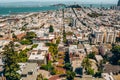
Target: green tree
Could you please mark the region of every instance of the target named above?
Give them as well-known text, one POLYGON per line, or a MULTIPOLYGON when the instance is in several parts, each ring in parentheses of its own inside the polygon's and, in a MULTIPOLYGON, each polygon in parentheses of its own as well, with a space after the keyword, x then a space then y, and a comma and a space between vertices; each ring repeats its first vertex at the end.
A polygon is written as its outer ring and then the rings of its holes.
POLYGON ((94 69, 93 69, 89 67, 88 66, 87 73, 89 75, 94 75, 94 69))
POLYGON ((5 56, 5 64, 4 68, 5 68, 4 72, 5 76, 7 79, 8 80, 20 80, 20 76, 17 72, 19 69, 18 60, 18 56, 17 52, 14 51, 14 44, 15 43, 11 42, 9 44, 4 47, 4 53, 3 53, 5 56))
POLYGON ((90 52, 92 53, 88 54, 88 58, 93 59, 95 59, 95 52, 90 52))
POLYGON ((27 53, 29 50, 27 49, 24 50, 19 53, 19 60, 17 61, 22 62, 26 62, 28 60, 27 53))
POLYGON ((103 72, 99 71, 95 73, 94 77, 99 77, 100 78, 101 77, 101 73, 103 72))
POLYGON ((111 64, 115 64, 119 65, 120 55, 120 46, 118 45, 114 46, 113 46, 112 50, 111 50, 113 54, 112 58, 109 60, 113 63, 111 64))
POLYGON ((45 65, 46 64, 42 64, 40 68, 48 71, 53 75, 57 74, 56 73, 55 69, 51 63, 51 61, 47 61, 49 62, 45 65))
POLYGON ((37 44, 33 44, 31 48, 32 49, 37 47, 39 45, 37 44))
POLYGON ((88 57, 88 55, 83 61, 82 63, 83 69, 84 67, 88 75, 89 74, 94 75, 94 71, 91 67, 91 62, 88 57))
POLYGON ((42 74, 40 74, 38 75, 36 80, 44 80, 42 74))
POLYGON ((27 27, 26 26, 22 26, 21 31, 26 31, 27 29, 27 27))
POLYGON ((25 38, 29 40, 31 40, 37 36, 34 32, 27 32, 25 38))
POLYGON ((50 33, 54 32, 54 29, 52 25, 50 25, 49 30, 50 33))
POLYGON ((66 43, 67 41, 66 37, 66 33, 64 29, 63 32, 63 42, 66 43))
POLYGON ((71 71, 67 71, 67 80, 74 80, 75 74, 75 73, 71 71))
POLYGON ((83 60, 82 65, 87 71, 90 66, 91 68, 91 63, 88 57, 87 57, 83 60))
POLYGON ((56 41, 57 46, 60 42, 60 37, 59 36, 57 40, 56 41))
POLYGON ((26 35, 22 41, 21 39, 20 43, 23 45, 31 45, 32 43, 32 39, 36 37, 37 35, 33 32, 27 32, 26 35))
POLYGON ((24 39, 19 42, 23 45, 31 45, 32 43, 32 41, 27 39, 24 39))
POLYGON ((17 37, 13 32, 12 37, 12 38, 17 39, 17 37))
POLYGON ((52 55, 54 62, 56 60, 57 52, 58 54, 58 49, 57 45, 52 45, 49 47, 49 51, 52 55))
POLYGON ((70 63, 65 63, 64 68, 67 70, 72 70, 72 67, 70 63))

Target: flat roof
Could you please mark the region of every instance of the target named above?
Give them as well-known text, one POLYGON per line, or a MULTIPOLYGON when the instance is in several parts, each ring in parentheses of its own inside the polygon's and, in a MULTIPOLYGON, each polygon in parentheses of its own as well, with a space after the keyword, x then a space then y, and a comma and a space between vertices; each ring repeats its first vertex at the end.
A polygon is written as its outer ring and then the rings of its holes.
POLYGON ((22 69, 22 74, 28 74, 29 71, 35 71, 35 70, 37 67, 37 63, 18 63, 22 69))
POLYGON ((29 58, 29 60, 44 60, 45 56, 44 56, 40 54, 39 55, 37 54, 38 55, 33 55, 31 54, 29 58))
POLYGON ((19 64, 21 69, 20 72, 22 74, 27 74, 27 76, 25 77, 21 77, 22 80, 36 80, 38 73, 37 74, 37 69, 38 65, 35 63, 17 63, 19 64), (29 72, 32 71, 33 73, 33 75, 28 75, 28 71, 29 72))
POLYGON ((103 60, 103 57, 100 55, 95 55, 96 60, 98 61, 103 60))

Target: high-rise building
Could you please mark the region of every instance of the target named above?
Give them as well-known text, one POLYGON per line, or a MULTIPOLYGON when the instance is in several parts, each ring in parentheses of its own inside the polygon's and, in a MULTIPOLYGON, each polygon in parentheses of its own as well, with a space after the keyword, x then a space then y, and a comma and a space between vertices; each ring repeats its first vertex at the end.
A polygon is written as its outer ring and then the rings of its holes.
POLYGON ((91 44, 95 44, 104 43, 115 43, 116 41, 117 31, 113 29, 109 28, 111 29, 102 30, 98 29, 100 30, 93 30, 92 35, 90 38, 91 44))
POLYGON ((119 0, 117 6, 120 6, 120 0, 119 0))
POLYGON ((99 30, 93 30, 93 33, 92 33, 94 36, 94 38, 92 38, 92 43, 94 44, 99 43, 103 43, 104 33, 103 31, 99 30))
POLYGON ((111 9, 118 10, 120 10, 120 0, 118 0, 118 2, 117 6, 112 6, 111 9))
POLYGON ((114 32, 107 32, 106 41, 106 43, 111 43, 115 42, 115 37, 114 32))

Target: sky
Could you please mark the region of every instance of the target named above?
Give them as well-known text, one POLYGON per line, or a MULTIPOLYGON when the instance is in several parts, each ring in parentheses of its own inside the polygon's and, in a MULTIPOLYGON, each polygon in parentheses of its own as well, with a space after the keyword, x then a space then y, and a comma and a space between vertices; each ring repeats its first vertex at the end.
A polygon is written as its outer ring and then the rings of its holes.
POLYGON ((70 1, 79 2, 77 1, 87 3, 87 2, 90 3, 88 2, 95 3, 111 3, 115 4, 119 1, 117 0, 0 0, 0 3, 9 2, 18 2, 31 1, 35 1, 33 2, 38 1, 44 2, 49 1, 49 2, 52 1, 57 2, 58 1, 59 2, 70 1))

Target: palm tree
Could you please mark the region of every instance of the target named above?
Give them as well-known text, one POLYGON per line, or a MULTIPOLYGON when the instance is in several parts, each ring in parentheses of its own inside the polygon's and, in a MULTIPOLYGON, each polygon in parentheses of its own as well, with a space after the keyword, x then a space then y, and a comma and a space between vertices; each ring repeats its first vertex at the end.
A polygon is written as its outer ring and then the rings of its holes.
POLYGON ((82 64, 83 68, 87 69, 86 70, 90 67, 91 67, 91 64, 89 63, 91 63, 88 57, 87 57, 83 60, 82 64))

